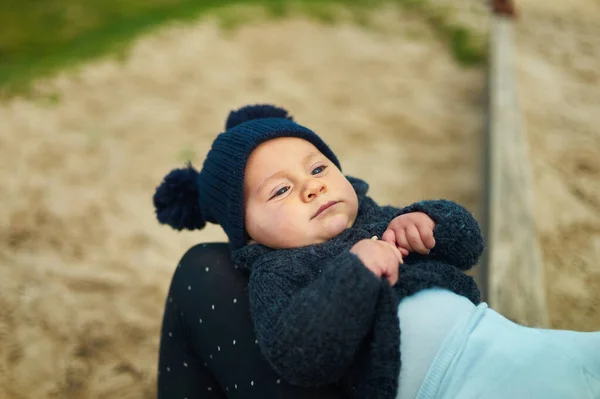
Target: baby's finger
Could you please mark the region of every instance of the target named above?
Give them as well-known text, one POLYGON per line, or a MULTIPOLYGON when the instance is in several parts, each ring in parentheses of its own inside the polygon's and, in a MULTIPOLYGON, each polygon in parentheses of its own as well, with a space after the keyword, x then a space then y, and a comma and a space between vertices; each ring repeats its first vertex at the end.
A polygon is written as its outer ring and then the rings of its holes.
POLYGON ((410 243, 409 245, 406 235, 406 231, 403 229, 399 229, 395 231, 396 242, 397 246, 407 252, 407 256, 410 251, 411 249, 410 243))
POLYGON ((384 233, 382 236, 382 240, 391 244, 396 245, 396 238, 395 234, 393 230, 388 228, 384 233))
POLYGON ((421 240, 425 246, 428 250, 432 249, 435 245, 435 239, 433 233, 433 229, 426 223, 421 224, 417 225, 421 239, 421 240))
POLYGON ((403 257, 398 247, 397 249, 396 243, 390 243, 382 241, 380 241, 386 248, 386 256, 390 256, 389 257, 390 264, 395 264, 397 265, 398 263, 402 264, 403 262, 403 257))
POLYGON ((396 235, 394 231, 394 230, 388 228, 384 233, 382 237, 382 240, 391 244, 398 248, 402 256, 407 256, 409 255, 409 251, 407 249, 400 247, 396 241, 396 235))
POLYGON ((396 251, 395 252, 396 256, 396 261, 392 261, 388 264, 389 266, 386 271, 386 276, 391 286, 392 286, 397 282, 398 278, 399 268, 399 264, 397 263, 402 263, 401 255, 399 253, 399 252, 395 246, 391 249, 396 251), (400 257, 398 260, 398 256, 400 256, 400 257))
POLYGON ((411 225, 406 228, 406 236, 411 248, 415 251, 421 254, 427 254, 428 250, 425 246, 421 239, 418 229, 416 225, 411 225))
POLYGON ((398 263, 402 264, 404 263, 403 258, 403 256, 400 250, 396 245, 395 242, 392 246, 392 249, 396 258, 398 262, 398 263))

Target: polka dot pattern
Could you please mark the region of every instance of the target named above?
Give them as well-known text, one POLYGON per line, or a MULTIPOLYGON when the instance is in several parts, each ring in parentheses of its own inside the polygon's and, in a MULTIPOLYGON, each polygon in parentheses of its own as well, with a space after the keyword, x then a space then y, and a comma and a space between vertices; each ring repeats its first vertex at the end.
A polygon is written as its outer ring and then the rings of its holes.
MULTIPOLYGON (((262 357, 249 315, 249 306, 247 296, 247 280, 232 266, 226 244, 209 262, 201 259, 184 259, 176 268, 166 302, 162 331, 158 372, 158 399, 205 398, 211 399, 236 398, 240 399, 256 397, 335 399, 341 399, 341 396, 324 395, 318 391, 305 389, 290 386, 279 377, 262 357)), ((200 246, 194 247, 200 252, 212 250, 212 244, 204 247, 200 246)))

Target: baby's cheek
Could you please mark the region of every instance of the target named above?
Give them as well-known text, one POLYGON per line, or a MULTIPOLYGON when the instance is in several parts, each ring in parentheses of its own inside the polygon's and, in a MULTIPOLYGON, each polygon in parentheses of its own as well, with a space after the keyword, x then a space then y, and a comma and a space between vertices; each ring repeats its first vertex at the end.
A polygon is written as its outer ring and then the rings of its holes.
POLYGON ((299 241, 300 237, 304 236, 304 226, 299 226, 298 221, 294 220, 291 213, 280 212, 270 216, 270 229, 269 234, 272 240, 285 247, 292 247, 302 245, 303 243, 299 241))
POLYGON ((270 228, 270 233, 274 238, 283 234, 287 234, 289 229, 289 222, 284 218, 279 217, 277 218, 272 218, 270 222, 271 230, 270 228))

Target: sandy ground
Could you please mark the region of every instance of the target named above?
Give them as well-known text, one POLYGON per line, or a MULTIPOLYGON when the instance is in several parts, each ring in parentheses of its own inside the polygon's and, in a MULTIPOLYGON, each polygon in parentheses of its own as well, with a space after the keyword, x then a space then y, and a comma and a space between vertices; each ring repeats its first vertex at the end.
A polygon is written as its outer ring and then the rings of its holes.
MULTIPOLYGON (((138 41, 126 61, 99 61, 40 85, 42 91, 61 93, 58 103, 43 98, 13 100, 0 106, 0 289, 0 398, 147 398, 153 396, 162 307, 173 270, 185 250, 198 242, 226 239, 215 225, 200 232, 178 233, 155 222, 151 200, 154 189, 165 174, 189 158, 199 166, 214 136, 221 131, 229 109, 251 102, 273 102, 288 108, 297 119, 322 135, 341 159, 346 173, 369 180, 372 196, 382 203, 402 205, 418 199, 444 197, 461 202, 480 217, 482 169, 481 146, 484 70, 459 68, 446 51, 418 21, 401 13, 385 12, 379 20, 377 32, 349 25, 323 26, 302 19, 251 24, 225 36, 213 22, 168 28, 138 41)), ((554 64, 543 35, 537 36, 537 23, 545 35, 554 35, 555 17, 532 7, 529 17, 534 26, 520 28, 523 38, 519 68, 527 92, 524 98, 535 158, 540 221, 549 275, 548 284, 555 325, 581 329, 600 328, 600 316, 592 311, 598 304, 600 245, 600 163, 593 151, 600 147, 599 118, 591 111, 600 99, 590 79, 597 83, 600 36, 593 24, 562 22, 558 25, 576 40, 588 41, 596 56, 596 64, 580 71, 574 64, 579 52, 566 41, 558 57, 565 62, 554 64), (573 107, 565 107, 561 100, 570 92, 573 107)))
POLYGON ((521 2, 517 34, 518 48, 517 66, 519 75, 520 97, 530 141, 535 185, 535 209, 545 263, 546 281, 551 323, 554 328, 576 329, 589 331, 600 330, 600 113, 600 3, 593 0, 576 0, 565 2, 527 0, 521 2))

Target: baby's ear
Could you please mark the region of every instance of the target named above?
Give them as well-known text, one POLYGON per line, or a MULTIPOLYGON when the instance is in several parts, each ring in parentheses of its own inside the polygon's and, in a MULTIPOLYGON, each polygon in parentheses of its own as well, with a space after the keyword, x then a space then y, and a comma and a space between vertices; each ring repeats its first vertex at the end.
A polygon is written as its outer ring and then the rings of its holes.
POLYGON ((162 224, 166 224, 177 230, 189 229, 187 230, 201 229, 205 226, 206 222, 200 210, 198 188, 197 183, 198 173, 189 162, 186 169, 175 169, 165 176, 162 182, 157 188, 153 197, 153 201, 158 221, 162 224))

